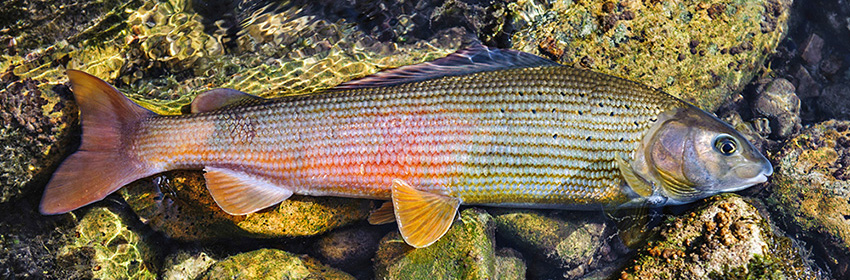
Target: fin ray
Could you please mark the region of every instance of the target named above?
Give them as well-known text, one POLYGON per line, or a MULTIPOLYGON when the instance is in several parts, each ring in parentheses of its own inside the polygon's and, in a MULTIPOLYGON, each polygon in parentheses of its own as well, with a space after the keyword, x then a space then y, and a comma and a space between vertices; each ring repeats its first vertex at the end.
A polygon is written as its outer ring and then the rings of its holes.
POLYGON ((141 160, 127 154, 123 144, 142 120, 156 114, 134 103, 105 81, 84 72, 75 70, 66 70, 79 111, 82 125, 82 141, 78 150, 63 161, 46 186, 39 208, 42 214, 59 214, 68 212, 102 199, 127 184, 141 178, 152 175, 161 171, 150 167, 141 160))
POLYGON ((260 102, 268 100, 267 99, 251 95, 237 90, 224 88, 219 88, 207 91, 200 94, 191 102, 191 113, 197 113, 213 111, 227 107, 252 102, 260 102))
POLYGON ((395 180, 392 189, 392 200, 399 229, 406 243, 417 248, 427 247, 442 237, 452 225, 461 201, 457 198, 417 190, 400 180, 395 180))
POLYGON ((428 62, 385 70, 369 76, 343 83, 332 89, 336 90, 391 86, 449 76, 457 76, 474 73, 499 70, 543 66, 556 66, 560 64, 545 58, 523 52, 490 48, 480 44, 475 44, 467 48, 460 50, 443 58, 428 62))
POLYGON ((234 215, 243 215, 256 212, 285 200, 289 198, 293 193, 291 189, 274 184, 256 176, 241 172, 223 168, 210 167, 206 167, 204 177, 209 191, 220 208, 229 214, 234 215))
POLYGON ((386 224, 390 223, 395 222, 395 214, 394 214, 392 201, 388 201, 381 204, 380 208, 376 209, 370 213, 370 215, 367 220, 372 225, 377 225, 386 224))

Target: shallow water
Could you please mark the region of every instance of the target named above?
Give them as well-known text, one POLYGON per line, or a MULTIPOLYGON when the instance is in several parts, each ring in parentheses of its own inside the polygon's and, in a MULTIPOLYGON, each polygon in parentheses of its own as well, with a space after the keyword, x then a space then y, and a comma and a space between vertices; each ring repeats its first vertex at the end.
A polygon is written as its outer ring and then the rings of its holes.
POLYGON ((514 2, 444 1, 159 1, 153 0, 81 2, 12 0, 0 7, 0 136, 0 169, 0 241, 0 278, 102 278, 187 279, 233 277, 417 278, 500 278, 515 279, 773 277, 844 279, 850 275, 850 184, 846 183, 850 158, 850 41, 850 7, 840 0, 796 1, 674 3, 665 1, 518 1, 514 2), (265 97, 312 93, 384 69, 434 60, 476 41, 489 46, 527 51, 569 65, 627 78, 664 90, 715 113, 743 133, 767 155, 777 170, 768 183, 687 205, 621 215, 609 213, 479 207, 465 207, 447 236, 430 248, 413 250, 402 242, 394 225, 371 226, 364 220, 380 201, 336 198, 295 197, 262 213, 245 217, 230 216, 215 207, 199 172, 173 171, 136 181, 104 200, 68 214, 43 217, 37 209, 46 182, 59 163, 79 146, 79 117, 63 70, 80 69, 106 80, 136 102, 161 114, 180 114, 197 93, 222 86, 265 97), (654 218, 653 228, 641 234, 641 226, 647 216, 654 218))

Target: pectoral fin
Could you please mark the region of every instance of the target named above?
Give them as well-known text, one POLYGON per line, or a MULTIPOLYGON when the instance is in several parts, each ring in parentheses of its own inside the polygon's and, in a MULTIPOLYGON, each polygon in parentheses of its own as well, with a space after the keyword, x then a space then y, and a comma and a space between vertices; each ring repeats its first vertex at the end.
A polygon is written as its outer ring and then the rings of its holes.
POLYGON ((421 191, 417 190, 400 180, 395 180, 392 189, 392 199, 396 220, 402 236, 409 245, 418 248, 427 247, 443 236, 452 225, 461 201, 457 198, 421 191))
POLYGON ((651 185, 634 172, 633 168, 631 166, 625 158, 624 159, 625 155, 620 155, 615 157, 616 159, 616 163, 620 171, 621 175, 626 182, 631 188, 634 192, 643 197, 647 197, 653 195, 653 189, 651 185))
POLYGON ((290 197, 294 192, 286 187, 275 185, 268 181, 253 175, 228 169, 207 167, 204 175, 207 187, 217 204, 227 213, 233 215, 243 215, 255 212, 283 201, 290 197))
POLYGON ((370 215, 367 220, 371 225, 378 225, 391 223, 395 221, 394 209, 392 201, 388 201, 383 203, 380 208, 376 209, 370 213, 370 215))

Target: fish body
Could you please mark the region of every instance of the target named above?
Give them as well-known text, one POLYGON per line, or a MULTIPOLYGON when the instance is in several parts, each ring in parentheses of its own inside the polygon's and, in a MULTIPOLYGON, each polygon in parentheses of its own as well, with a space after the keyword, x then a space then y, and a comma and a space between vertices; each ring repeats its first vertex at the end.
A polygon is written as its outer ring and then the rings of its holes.
POLYGON ((435 242, 449 228, 459 204, 466 204, 590 210, 626 206, 656 206, 685 203, 720 192, 740 189, 763 181, 773 172, 770 163, 732 128, 699 109, 661 91, 612 76, 563 66, 529 54, 478 47, 429 63, 398 68, 315 94, 262 99, 223 89, 203 93, 192 103, 193 114, 171 116, 157 115, 129 101, 108 84, 82 72, 69 70, 72 88, 80 104, 83 124, 83 140, 80 150, 65 161, 48 184, 40 209, 46 214, 63 213, 98 200, 133 180, 172 169, 202 169, 212 196, 225 212, 237 215, 251 213, 283 201, 293 194, 366 198, 390 200, 383 218, 374 218, 376 222, 396 219, 407 243, 420 248, 435 242))

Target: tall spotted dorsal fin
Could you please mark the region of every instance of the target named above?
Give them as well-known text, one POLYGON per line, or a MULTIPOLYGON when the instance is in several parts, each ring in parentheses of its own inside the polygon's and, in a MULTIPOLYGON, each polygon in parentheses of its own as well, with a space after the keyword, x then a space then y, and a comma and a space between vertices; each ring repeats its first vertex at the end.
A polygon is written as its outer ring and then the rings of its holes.
POLYGON ((242 172, 228 169, 212 167, 206 167, 204 176, 207 187, 215 201, 226 213, 233 215, 243 215, 255 212, 284 201, 292 195, 293 191, 287 187, 276 185, 260 177, 242 172))
POLYGON ((451 197, 417 190, 400 180, 395 180, 392 189, 392 200, 397 223, 402 236, 406 243, 417 248, 427 247, 435 242, 445 234, 453 223, 458 208, 461 202, 458 198, 451 197))
POLYGON ((263 98, 251 95, 237 90, 224 88, 219 88, 204 92, 198 95, 191 104, 191 112, 196 113, 207 112, 238 104, 250 102, 259 102, 269 100, 263 98))
POLYGON ((369 76, 343 83, 334 88, 335 90, 390 86, 433 79, 448 76, 457 76, 474 73, 499 70, 544 66, 560 66, 560 64, 545 58, 528 53, 512 50, 506 50, 490 48, 479 43, 458 51, 445 57, 428 62, 385 70, 369 76))

